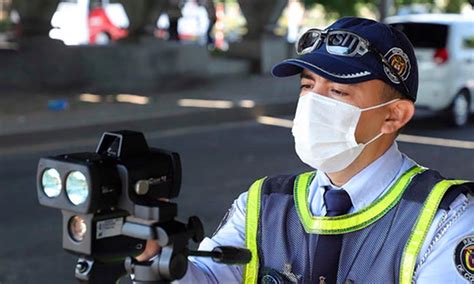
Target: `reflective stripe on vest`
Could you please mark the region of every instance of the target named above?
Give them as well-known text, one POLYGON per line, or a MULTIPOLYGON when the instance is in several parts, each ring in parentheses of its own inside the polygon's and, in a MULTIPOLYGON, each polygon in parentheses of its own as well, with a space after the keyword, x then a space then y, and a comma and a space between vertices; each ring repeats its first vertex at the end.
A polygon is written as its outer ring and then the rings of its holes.
MULTIPOLYGON (((442 199, 445 194, 451 186, 466 183, 466 181, 456 180, 443 180, 435 185, 426 199, 405 247, 401 260, 399 280, 401 284, 407 284, 412 282, 417 257, 420 251, 437 210, 442 199)), ((259 263, 257 234, 258 230, 261 202, 261 190, 263 183, 266 177, 255 182, 249 190, 247 202, 246 225, 246 245, 252 254, 251 262, 244 267, 243 283, 257 283, 258 279, 259 263)), ((397 203, 415 175, 426 170, 420 167, 414 167, 405 173, 389 190, 381 199, 387 198, 383 204, 390 207, 378 214, 372 213, 366 216, 375 216, 374 221, 370 217, 371 222, 364 226, 360 224, 357 229, 361 229, 371 224, 380 218, 379 214, 384 214, 397 203), (395 192, 398 192, 396 200, 394 205, 391 201, 395 192), (391 196, 388 192, 392 192, 391 196)), ((299 193, 303 184, 308 188, 311 181, 314 176, 314 172, 301 174, 295 181, 295 194, 299 193)), ((344 226, 344 222, 340 222, 341 229, 332 227, 328 228, 322 227, 330 232, 333 230, 344 231, 348 229, 348 225, 344 226)), ((295 201, 307 206, 307 194, 301 194, 299 196, 305 196, 306 202, 295 197, 295 201)), ((370 211, 380 209, 375 204, 361 211, 370 211)), ((367 217, 363 216, 355 221, 357 222, 361 220, 366 220, 367 217)), ((308 190, 304 187, 304 193, 308 190)), ((306 207, 309 213, 309 207, 306 207)))
POLYGON ((246 239, 246 246, 251 252, 252 257, 250 262, 244 267, 243 278, 243 283, 257 283, 258 277, 259 262, 257 242, 257 236, 259 221, 260 208, 261 190, 263 182, 267 178, 263 178, 253 183, 248 192, 247 202, 246 217, 246 227, 245 231, 246 239))
POLYGON ((451 186, 465 183, 468 181, 456 180, 443 180, 435 185, 423 205, 422 211, 418 217, 404 250, 401 262, 399 284, 407 284, 412 283, 415 266, 417 257, 420 251, 432 222, 444 195, 451 186))
POLYGON ((354 213, 334 217, 318 216, 312 216, 308 200, 308 196, 311 182, 315 174, 314 172, 306 173, 299 175, 295 182, 294 199, 299 217, 304 228, 307 233, 327 235, 336 234, 343 234, 359 230, 367 227, 382 217, 399 202, 405 190, 408 186, 414 176, 426 170, 427 169, 418 166, 414 166, 400 177, 392 187, 379 199, 366 208, 354 213))

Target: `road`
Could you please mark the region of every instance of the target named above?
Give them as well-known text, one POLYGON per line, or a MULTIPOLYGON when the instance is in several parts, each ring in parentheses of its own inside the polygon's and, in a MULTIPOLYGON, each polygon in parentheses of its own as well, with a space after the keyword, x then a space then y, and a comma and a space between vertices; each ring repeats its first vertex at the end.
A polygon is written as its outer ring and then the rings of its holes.
MULTIPOLYGON (((220 125, 169 130, 158 133, 150 130, 146 134, 150 145, 180 152, 183 166, 183 181, 181 196, 177 199, 182 221, 191 215, 199 215, 205 224, 207 234, 211 234, 233 200, 257 178, 272 174, 299 172, 310 169, 301 163, 294 152, 292 136, 286 120, 268 120, 259 122, 228 123, 220 125)), ((62 250, 61 241, 61 213, 57 210, 38 206, 35 186, 36 164, 40 157, 62 153, 94 150, 100 133, 77 133, 75 140, 70 142, 58 131, 58 143, 24 148, 19 152, 0 152, 0 283, 74 283, 73 275, 75 258, 62 250)), ((442 123, 435 126, 428 120, 419 120, 407 128, 402 140, 411 142, 399 142, 400 149, 422 165, 438 169, 444 176, 470 179, 474 179, 474 143, 461 141, 474 141, 474 125, 462 130, 450 129, 442 123), (446 140, 421 139, 426 136, 441 138, 446 140)), ((33 137, 30 144, 35 145, 33 137)))

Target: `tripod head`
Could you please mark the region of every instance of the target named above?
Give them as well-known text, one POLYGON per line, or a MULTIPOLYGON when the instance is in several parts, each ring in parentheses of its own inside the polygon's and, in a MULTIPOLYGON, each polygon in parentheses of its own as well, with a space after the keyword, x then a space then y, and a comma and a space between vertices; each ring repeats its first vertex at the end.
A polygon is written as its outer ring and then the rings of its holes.
POLYGON ((62 210, 63 218, 63 248, 70 252, 79 256, 75 273, 77 280, 88 283, 113 283, 126 273, 132 275, 134 283, 166 283, 182 278, 187 270, 187 257, 191 255, 202 257, 212 257, 214 261, 233 264, 249 262, 251 257, 249 251, 236 248, 220 247, 211 252, 193 252, 188 249, 189 240, 199 242, 205 237, 202 224, 198 217, 190 217, 186 224, 175 220, 178 212, 177 204, 168 200, 179 196, 181 181, 181 163, 178 153, 149 147, 142 133, 124 130, 104 133, 95 152, 65 154, 52 157, 43 158, 39 161, 37 175, 37 191, 40 204, 62 210), (155 240, 162 248, 161 253, 151 260, 141 262, 133 258, 142 251, 147 240, 155 240))

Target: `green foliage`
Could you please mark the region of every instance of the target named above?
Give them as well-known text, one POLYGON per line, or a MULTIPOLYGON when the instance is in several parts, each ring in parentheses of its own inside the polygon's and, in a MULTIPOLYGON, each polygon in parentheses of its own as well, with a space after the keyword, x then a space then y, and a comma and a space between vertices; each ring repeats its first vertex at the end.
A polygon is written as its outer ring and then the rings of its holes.
POLYGON ((448 13, 460 13, 462 6, 469 2, 466 0, 448 0, 447 6, 445 8, 445 12, 448 13))
POLYGON ((396 7, 413 4, 429 4, 433 5, 435 4, 435 0, 395 0, 394 3, 396 7))
POLYGON ((356 0, 352 1, 344 0, 303 0, 304 5, 308 7, 315 4, 321 4, 324 8, 327 13, 327 18, 330 18, 346 16, 357 15, 357 4, 373 2, 373 0, 356 0))
POLYGON ((12 26, 12 24, 9 19, 1 21, 0 22, 0 32, 5 32, 10 30, 12 26))
MULTIPOLYGON (((355 0, 351 1, 347 0, 303 0, 303 2, 307 7, 311 6, 315 4, 321 4, 327 12, 327 16, 332 18, 353 15, 357 15, 358 8, 362 5, 371 5, 374 7, 378 7, 382 0, 355 0)), ((469 1, 467 0, 448 0, 444 11, 448 13, 459 13, 463 5, 469 1)), ((426 4, 432 7, 436 5, 435 0, 393 0, 394 4, 396 8, 407 5, 416 4, 426 4)))

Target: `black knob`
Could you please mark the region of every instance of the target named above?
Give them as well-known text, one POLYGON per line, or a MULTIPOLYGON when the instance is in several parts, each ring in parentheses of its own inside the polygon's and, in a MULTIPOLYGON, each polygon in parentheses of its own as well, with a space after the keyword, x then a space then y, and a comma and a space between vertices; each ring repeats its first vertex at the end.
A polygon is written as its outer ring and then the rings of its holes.
POLYGON ((187 258, 183 255, 181 254, 177 254, 171 258, 169 265, 169 271, 171 275, 171 279, 181 279, 186 273, 188 264, 187 262, 187 258))
POLYGON ((79 261, 76 265, 76 271, 81 274, 85 273, 88 269, 89 266, 87 262, 83 261, 79 261))
POLYGON ((187 230, 192 233, 192 237, 193 241, 197 243, 202 241, 204 238, 204 228, 202 223, 198 217, 196 216, 192 216, 188 219, 187 230))
POLYGON ((221 246, 213 248, 212 252, 214 253, 213 260, 216 262, 228 264, 245 264, 251 261, 252 255, 250 250, 242 248, 229 246, 221 246))

